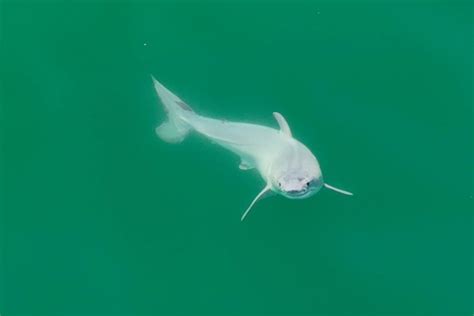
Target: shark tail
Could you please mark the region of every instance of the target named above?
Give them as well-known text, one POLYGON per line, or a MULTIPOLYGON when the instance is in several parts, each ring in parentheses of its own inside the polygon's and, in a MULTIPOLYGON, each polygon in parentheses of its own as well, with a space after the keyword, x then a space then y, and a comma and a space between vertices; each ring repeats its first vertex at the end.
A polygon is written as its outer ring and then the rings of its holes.
POLYGON ((170 143, 180 143, 187 135, 191 131, 192 127, 188 122, 190 117, 196 115, 192 109, 184 102, 165 87, 152 76, 153 83, 156 91, 163 105, 164 109, 167 114, 167 120, 156 128, 156 134, 163 140, 170 143))

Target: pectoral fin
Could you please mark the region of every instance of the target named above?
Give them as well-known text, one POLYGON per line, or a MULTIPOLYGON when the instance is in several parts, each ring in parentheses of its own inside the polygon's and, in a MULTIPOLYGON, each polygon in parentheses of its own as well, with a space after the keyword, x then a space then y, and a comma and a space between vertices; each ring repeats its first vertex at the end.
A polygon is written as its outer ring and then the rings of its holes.
POLYGON ((325 183, 324 186, 329 189, 340 193, 343 194, 352 196, 353 194, 353 193, 339 189, 329 185, 325 183))
POLYGON ((241 158, 241 162, 239 166, 239 169, 244 170, 249 170, 255 168, 255 166, 247 159, 241 158))
POLYGON ((243 221, 256 202, 266 197, 271 195, 272 193, 271 187, 268 184, 254 199, 242 216, 241 219, 241 221, 243 221))
POLYGON ((253 168, 254 167, 252 167, 246 163, 245 162, 241 162, 239 166, 239 169, 244 170, 249 170, 253 168))
POLYGON ((273 115, 277 121, 279 125, 281 132, 291 137, 292 137, 292 134, 289 126, 287 122, 283 116, 279 113, 277 112, 273 112, 273 115))

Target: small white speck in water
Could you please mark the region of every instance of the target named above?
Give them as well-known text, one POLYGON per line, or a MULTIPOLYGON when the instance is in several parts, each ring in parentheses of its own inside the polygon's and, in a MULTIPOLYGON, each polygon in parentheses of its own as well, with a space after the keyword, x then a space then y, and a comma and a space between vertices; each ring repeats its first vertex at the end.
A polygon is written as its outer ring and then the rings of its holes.
POLYGON ((147 43, 142 44, 145 46, 147 46, 147 43))

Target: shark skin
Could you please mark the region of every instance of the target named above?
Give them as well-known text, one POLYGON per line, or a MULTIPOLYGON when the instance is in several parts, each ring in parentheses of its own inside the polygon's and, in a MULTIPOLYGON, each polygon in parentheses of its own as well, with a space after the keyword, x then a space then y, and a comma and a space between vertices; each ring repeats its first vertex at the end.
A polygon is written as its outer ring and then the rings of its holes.
POLYGON ((272 113, 281 129, 277 129, 257 124, 234 122, 202 116, 194 112, 190 106, 152 77, 154 87, 167 115, 167 120, 156 128, 156 134, 163 140, 170 143, 178 143, 185 139, 189 132, 194 131, 239 156, 241 160, 239 168, 243 170, 256 169, 266 183, 265 187, 257 195, 243 214, 241 220, 243 221, 256 202, 273 194, 278 194, 291 199, 301 199, 310 197, 319 191, 323 187, 347 195, 352 195, 352 193, 336 188, 325 183, 317 159, 307 147, 293 137, 289 125, 283 116, 277 112, 272 113))

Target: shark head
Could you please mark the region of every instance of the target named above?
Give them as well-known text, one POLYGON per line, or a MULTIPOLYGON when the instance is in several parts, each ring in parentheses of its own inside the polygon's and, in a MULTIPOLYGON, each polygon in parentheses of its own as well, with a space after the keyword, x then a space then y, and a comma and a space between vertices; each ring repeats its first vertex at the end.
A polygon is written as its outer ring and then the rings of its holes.
POLYGON ((293 199, 300 199, 307 198, 318 192, 322 188, 323 184, 322 177, 320 177, 306 173, 304 170, 290 172, 279 177, 273 187, 276 192, 288 198, 293 199))
POLYGON ((318 161, 312 153, 302 144, 294 140, 278 157, 272 165, 271 171, 268 178, 273 192, 291 199, 300 199, 307 198, 315 194, 323 187, 324 183, 318 161))
POLYGON ((275 157, 271 161, 268 168, 262 174, 266 180, 267 184, 254 199, 240 219, 243 220, 258 200, 275 193, 291 199, 302 199, 310 197, 319 191, 324 184, 318 161, 308 148, 299 142, 293 139, 287 138, 284 145, 275 157))

